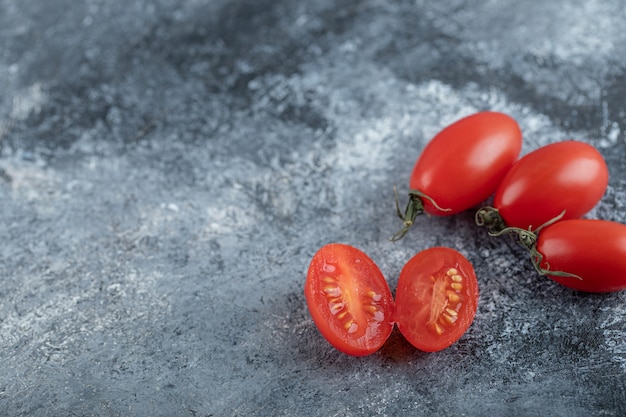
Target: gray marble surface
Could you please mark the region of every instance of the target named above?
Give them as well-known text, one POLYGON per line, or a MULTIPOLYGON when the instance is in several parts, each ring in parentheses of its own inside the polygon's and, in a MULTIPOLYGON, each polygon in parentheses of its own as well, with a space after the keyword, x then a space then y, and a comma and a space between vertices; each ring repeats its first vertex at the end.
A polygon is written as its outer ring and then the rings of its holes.
POLYGON ((587 216, 626 222, 626 9, 622 1, 478 1, 121 0, 0 0, 0 411, 7 416, 617 416, 626 414, 626 293, 596 295, 573 292, 537 275, 520 247, 510 240, 490 238, 473 223, 473 212, 443 218, 423 217, 405 239, 394 244, 388 240, 400 225, 394 211, 393 186, 405 191, 412 167, 423 146, 442 127, 467 114, 486 109, 505 112, 517 119, 524 133, 523 154, 551 142, 574 138, 597 146, 610 167, 610 185, 602 202, 587 216), (318 333, 304 304, 303 285, 308 262, 321 245, 333 241, 358 246, 376 261, 394 289, 402 265, 417 251, 439 244, 460 250, 476 267, 481 293, 477 317, 468 332, 454 346, 432 355, 416 351, 395 332, 380 352, 365 358, 351 358, 332 349, 318 333))

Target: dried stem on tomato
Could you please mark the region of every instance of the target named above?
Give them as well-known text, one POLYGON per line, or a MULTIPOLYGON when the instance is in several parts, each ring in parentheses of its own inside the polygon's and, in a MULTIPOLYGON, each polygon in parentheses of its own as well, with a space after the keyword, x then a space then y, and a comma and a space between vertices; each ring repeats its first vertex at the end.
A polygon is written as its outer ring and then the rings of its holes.
POLYGON ((514 236, 520 245, 526 248, 529 252, 531 263, 539 275, 548 275, 562 277, 569 277, 583 280, 580 276, 563 271, 551 271, 548 263, 543 261, 543 256, 537 249, 537 239, 541 230, 559 221, 565 214, 565 209, 557 216, 540 226, 535 230, 527 230, 515 227, 501 227, 496 221, 492 221, 494 218, 494 211, 497 212, 497 209, 487 207, 479 210, 476 215, 476 223, 480 226, 484 225, 488 227, 488 231, 491 236, 498 236, 506 234, 514 236))
POLYGON ((401 229, 392 236, 391 241, 397 241, 401 239, 406 235, 418 216, 425 212, 423 202, 424 199, 428 201, 435 207, 442 212, 451 211, 449 208, 442 208, 437 204, 433 198, 418 190, 413 189, 408 191, 409 200, 403 213, 401 210, 398 195, 396 187, 394 187, 396 210, 397 215, 404 223, 403 229, 401 229))
POLYGON ((475 221, 477 225, 483 227, 487 227, 488 233, 493 236, 500 234, 503 230, 507 228, 506 224, 500 215, 498 209, 488 206, 486 206, 481 208, 476 212, 475 217, 475 221))

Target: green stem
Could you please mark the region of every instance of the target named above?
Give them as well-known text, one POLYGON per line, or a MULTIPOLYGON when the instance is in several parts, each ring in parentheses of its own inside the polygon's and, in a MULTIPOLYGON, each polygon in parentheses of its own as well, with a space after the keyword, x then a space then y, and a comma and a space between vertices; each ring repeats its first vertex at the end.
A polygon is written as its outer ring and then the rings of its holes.
POLYGON ((417 196, 409 193, 409 200, 403 214, 400 208, 399 198, 396 187, 394 187, 396 209, 396 213, 400 219, 404 222, 404 226, 392 236, 391 241, 397 241, 401 239, 406 235, 416 219, 418 215, 424 214, 424 209, 422 200, 417 196))
POLYGON ((409 190, 409 200, 405 209, 404 212, 401 211, 396 187, 394 186, 396 209, 398 217, 404 222, 404 226, 392 236, 391 241, 397 241, 403 238, 408 232, 413 225, 417 217, 425 212, 423 201, 424 199, 428 201, 440 211, 452 211, 448 208, 442 208, 435 202, 433 198, 418 190, 413 189, 409 190))
POLYGON ((475 221, 478 226, 486 226, 490 235, 495 236, 501 233, 506 228, 506 224, 500 215, 498 209, 489 206, 485 206, 478 210, 475 215, 475 221))
MULTIPOLYGON (((500 224, 489 223, 493 218, 493 211, 497 212, 496 208, 487 207, 479 210, 476 215, 476 222, 479 226, 486 225, 489 229, 490 236, 499 236, 504 234, 508 234, 516 236, 519 243, 528 250, 532 265, 539 275, 546 275, 562 277, 569 277, 583 280, 580 276, 563 271, 551 271, 548 263, 544 261, 544 266, 541 266, 544 257, 537 249, 537 240, 541 230, 559 221, 565 214, 565 209, 557 216, 551 219, 534 230, 527 230, 515 227, 501 227, 500 224)), ((502 220, 499 214, 498 218, 502 220)))

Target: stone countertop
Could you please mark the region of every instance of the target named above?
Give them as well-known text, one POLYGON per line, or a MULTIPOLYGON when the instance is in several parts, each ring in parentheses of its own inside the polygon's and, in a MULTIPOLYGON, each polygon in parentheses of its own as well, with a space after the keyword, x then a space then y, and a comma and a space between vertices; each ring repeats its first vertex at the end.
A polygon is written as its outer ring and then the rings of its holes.
POLYGON ((575 4, 565 1, 431 1, 175 0, 103 1, 45 0, 22 2, 0 0, 0 368, 0 409, 9 416, 481 416, 620 416, 626 408, 626 293, 588 294, 572 291, 536 274, 523 250, 510 240, 491 238, 474 224, 472 211, 444 218, 423 217, 405 239, 394 244, 388 239, 400 226, 395 214, 393 186, 405 191, 412 166, 424 145, 445 125, 478 110, 499 110, 516 118, 524 133, 524 153, 558 140, 575 139, 597 146, 609 165, 611 179, 604 199, 588 216, 626 223, 626 11, 621 0, 575 4), (439 244, 457 249, 475 265, 481 292, 476 320, 460 341, 442 352, 427 354, 414 349, 396 332, 379 353, 359 359, 335 351, 317 332, 306 307, 302 287, 310 258, 324 243, 346 242, 370 254, 394 289, 400 269, 415 252, 439 244))

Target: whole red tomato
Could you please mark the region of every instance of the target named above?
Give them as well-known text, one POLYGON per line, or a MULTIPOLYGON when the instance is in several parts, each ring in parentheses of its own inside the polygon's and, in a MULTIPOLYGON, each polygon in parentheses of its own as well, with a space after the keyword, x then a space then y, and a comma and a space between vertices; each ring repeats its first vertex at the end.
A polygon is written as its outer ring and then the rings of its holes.
POLYGON ((608 169, 602 155, 591 145, 581 142, 570 140, 547 145, 529 153, 516 162, 501 182, 495 193, 493 208, 487 207, 477 211, 477 222, 488 226, 496 231, 505 227, 515 227, 523 229, 536 229, 562 214, 561 220, 580 218, 594 207, 605 193, 608 182, 608 169))
POLYGON ((421 350, 431 352, 442 350, 453 344, 467 331, 476 314, 479 294, 477 280, 473 267, 463 255, 453 249, 442 247, 435 247, 423 251, 411 258, 401 271, 396 292, 396 322, 401 332, 412 345, 421 350))
POLYGON ((425 147, 414 166, 409 183, 410 189, 409 193, 410 201, 403 215, 398 209, 398 215, 405 221, 405 227, 394 236, 394 240, 403 237, 419 214, 425 212, 436 215, 451 215, 474 207, 492 195, 504 176, 518 158, 522 144, 522 134, 516 121, 508 115, 497 112, 479 112, 459 120, 439 132, 425 147))
POLYGON ((572 219, 555 223, 540 230, 534 249, 535 256, 534 261, 540 272, 545 274, 551 279, 565 286, 576 290, 588 292, 611 292, 626 289, 626 225, 609 221, 585 219, 572 219))
POLYGON ((335 243, 323 246, 314 256, 309 267, 305 284, 305 296, 311 316, 319 331, 336 349, 353 356, 362 356, 371 354, 377 351, 389 337, 394 325, 394 304, 392 294, 382 273, 375 263, 363 251, 348 245, 335 243))

